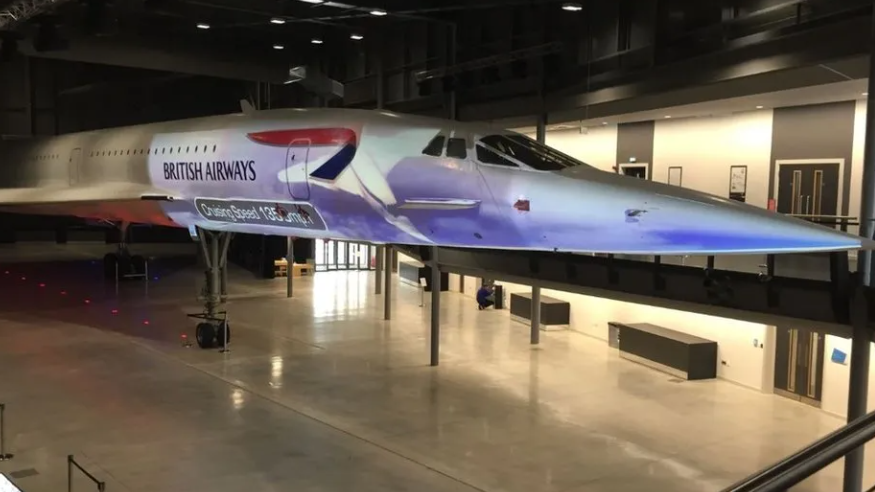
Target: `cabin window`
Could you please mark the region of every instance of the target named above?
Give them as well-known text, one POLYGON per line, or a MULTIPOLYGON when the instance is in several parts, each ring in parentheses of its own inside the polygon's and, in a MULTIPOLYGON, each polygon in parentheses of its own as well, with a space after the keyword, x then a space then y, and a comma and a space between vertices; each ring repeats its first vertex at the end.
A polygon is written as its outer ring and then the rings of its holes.
POLYGON ((518 168, 516 164, 497 153, 481 145, 477 145, 476 150, 477 160, 482 163, 487 164, 518 168))
POLYGON ((198 152, 199 146, 196 146, 195 149, 195 153, 196 153, 198 152))
POLYGON ((423 150, 422 153, 426 155, 438 157, 442 155, 445 141, 445 136, 439 135, 433 138, 423 150))
POLYGON ((212 151, 215 152, 216 152, 217 146, 215 145, 213 145, 212 151))
POLYGON ((516 160, 536 170, 543 171, 557 171, 567 168, 581 165, 581 162, 523 135, 492 135, 481 138, 481 142, 503 154, 516 160))
POLYGON ((449 157, 459 159, 467 159, 467 146, 465 138, 450 138, 448 141, 446 151, 446 156, 449 157))

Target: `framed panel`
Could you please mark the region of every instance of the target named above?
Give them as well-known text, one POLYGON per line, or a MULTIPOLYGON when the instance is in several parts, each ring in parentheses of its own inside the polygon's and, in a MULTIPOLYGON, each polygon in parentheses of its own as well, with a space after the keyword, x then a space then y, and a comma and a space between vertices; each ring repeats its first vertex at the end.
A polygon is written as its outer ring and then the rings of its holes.
POLYGON ((747 174, 748 166, 744 165, 730 166, 729 189, 729 198, 741 202, 746 202, 747 174))
POLYGON ((682 186, 682 167, 678 166, 674 167, 669 167, 668 170, 668 181, 667 181, 669 185, 678 186, 678 187, 682 186))

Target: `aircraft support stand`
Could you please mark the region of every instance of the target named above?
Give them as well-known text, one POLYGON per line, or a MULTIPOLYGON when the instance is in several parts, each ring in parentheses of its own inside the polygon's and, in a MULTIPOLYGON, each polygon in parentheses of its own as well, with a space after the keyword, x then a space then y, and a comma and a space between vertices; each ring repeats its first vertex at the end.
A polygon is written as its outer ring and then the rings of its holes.
POLYGON ((287 298, 293 297, 293 276, 294 254, 294 239, 290 236, 287 240, 287 253, 286 257, 287 265, 287 286, 287 293, 286 291, 287 298))
POLYGON ((384 278, 384 320, 391 320, 391 294, 392 290, 391 285, 391 278, 392 270, 391 266, 392 262, 392 247, 388 245, 384 246, 385 260, 383 264, 384 278))
MULTIPOLYGON (((868 326, 868 310, 864 315, 861 303, 865 302, 866 292, 871 289, 875 268, 872 251, 860 251, 858 258, 858 270, 861 281, 861 285, 852 305, 854 319, 850 367, 847 421, 850 422, 867 414, 867 408, 871 331, 868 326)), ((872 239, 875 232, 875 98, 868 98, 867 106, 860 219, 860 235, 872 239)), ((864 465, 864 447, 861 446, 847 455, 844 460, 844 473, 843 492, 859 492, 863 491, 864 465)), ((870 60, 868 86, 870 92, 875 90, 875 10, 873 10, 871 22, 870 45, 870 60)), ((875 6, 875 1, 871 2, 875 6)))
POLYGON ((530 342, 533 346, 539 344, 540 334, 541 301, 541 288, 538 286, 533 286, 531 294, 531 311, 530 342))
POLYGON ((187 316, 201 320, 198 324, 196 330, 196 340, 199 347, 205 349, 221 346, 225 353, 230 337, 230 326, 226 311, 218 311, 223 301, 222 288, 223 273, 227 265, 227 253, 232 234, 227 232, 214 232, 198 229, 199 242, 206 267, 205 276, 205 284, 201 297, 204 302, 204 312, 196 314, 191 314, 187 316))
POLYGON ((434 246, 431 253, 431 317, 430 366, 439 366, 440 338, 440 306, 441 284, 441 277, 438 259, 438 247, 434 246))
POLYGON ((380 296, 382 289, 382 269, 383 263, 384 247, 380 245, 376 245, 375 264, 375 294, 380 296))

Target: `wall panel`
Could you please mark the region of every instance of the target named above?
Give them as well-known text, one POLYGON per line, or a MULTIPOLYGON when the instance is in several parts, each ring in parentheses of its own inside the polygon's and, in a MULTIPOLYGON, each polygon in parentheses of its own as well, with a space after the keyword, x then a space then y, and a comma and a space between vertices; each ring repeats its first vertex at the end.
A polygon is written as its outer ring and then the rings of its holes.
POLYGON ((765 208, 768 200, 769 164, 771 149, 772 111, 762 110, 723 116, 656 121, 654 136, 653 181, 667 182, 668 167, 682 166, 682 187, 728 198, 730 166, 747 165, 747 190, 746 203, 765 208))
POLYGON ((605 171, 611 171, 615 163, 617 148, 617 125, 608 125, 606 126, 581 130, 576 129, 572 130, 551 131, 546 134, 546 144, 558 150, 584 162, 605 171))

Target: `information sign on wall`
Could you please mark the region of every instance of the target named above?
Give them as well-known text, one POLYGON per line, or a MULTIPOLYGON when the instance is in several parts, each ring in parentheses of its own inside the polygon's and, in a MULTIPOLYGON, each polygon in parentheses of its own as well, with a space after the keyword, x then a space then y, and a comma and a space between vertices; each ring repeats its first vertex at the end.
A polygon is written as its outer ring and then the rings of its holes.
POLYGON ((736 201, 745 202, 746 198, 747 172, 747 166, 730 166, 730 175, 729 198, 736 201))

